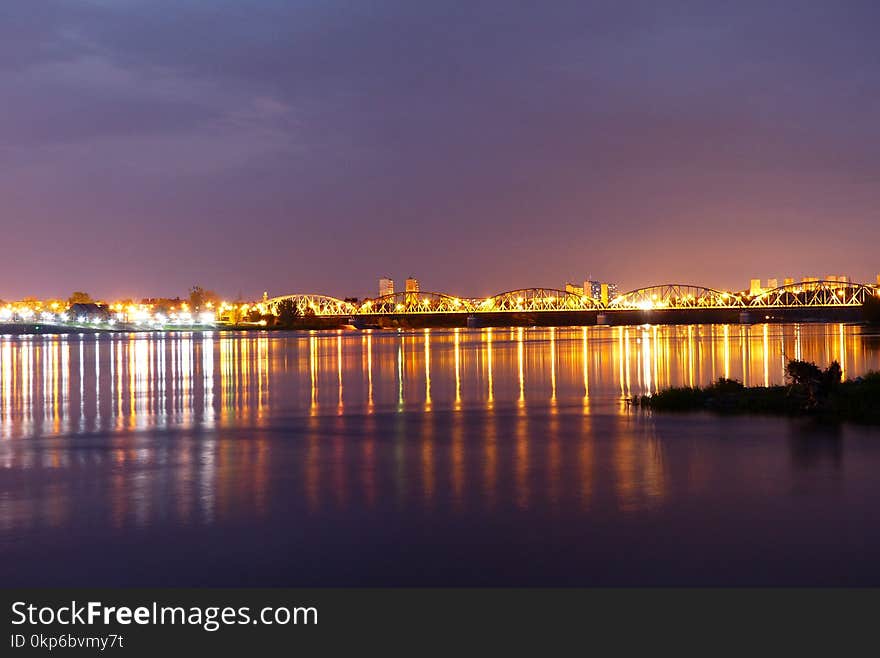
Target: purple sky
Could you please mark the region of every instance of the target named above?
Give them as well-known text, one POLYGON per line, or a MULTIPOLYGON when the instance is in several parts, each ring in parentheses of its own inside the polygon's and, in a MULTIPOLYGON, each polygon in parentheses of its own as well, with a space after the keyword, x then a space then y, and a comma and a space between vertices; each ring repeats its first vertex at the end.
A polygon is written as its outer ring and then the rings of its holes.
POLYGON ((232 297, 317 291, 338 296, 375 294, 377 276, 419 276, 424 289, 476 296, 518 287, 553 286, 591 274, 629 288, 672 281, 744 289, 751 277, 845 274, 872 282, 880 267, 880 7, 877 2, 812 2, 536 1, 390 2, 310 0, 3 0, 0 24, 0 298, 59 295, 82 289, 104 297, 184 294, 195 283, 232 297))

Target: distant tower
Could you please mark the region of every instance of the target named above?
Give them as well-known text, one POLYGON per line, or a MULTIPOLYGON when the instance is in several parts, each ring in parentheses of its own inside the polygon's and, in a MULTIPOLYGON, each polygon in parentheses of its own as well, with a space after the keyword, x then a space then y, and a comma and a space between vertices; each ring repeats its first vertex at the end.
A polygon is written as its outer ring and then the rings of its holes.
POLYGON ((420 288, 419 281, 411 275, 411 276, 407 278, 405 284, 405 288, 406 292, 419 292, 420 288))
POLYGON ((379 296, 390 295, 394 293, 394 280, 386 276, 379 279, 379 296))

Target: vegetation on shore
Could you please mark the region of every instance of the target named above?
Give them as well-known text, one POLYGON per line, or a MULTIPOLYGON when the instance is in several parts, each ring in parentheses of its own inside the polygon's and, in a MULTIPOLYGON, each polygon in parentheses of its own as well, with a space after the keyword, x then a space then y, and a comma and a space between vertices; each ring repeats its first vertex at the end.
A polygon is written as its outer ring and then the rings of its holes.
POLYGON ((835 361, 824 371, 811 362, 792 360, 786 366, 786 385, 766 387, 745 387, 740 381, 721 378, 711 385, 704 387, 680 387, 670 388, 651 395, 637 396, 631 400, 634 404, 657 411, 685 411, 708 410, 720 413, 751 413, 811 416, 827 420, 850 421, 863 423, 880 424, 880 372, 873 372, 853 380, 841 381, 842 372, 839 364, 835 361))

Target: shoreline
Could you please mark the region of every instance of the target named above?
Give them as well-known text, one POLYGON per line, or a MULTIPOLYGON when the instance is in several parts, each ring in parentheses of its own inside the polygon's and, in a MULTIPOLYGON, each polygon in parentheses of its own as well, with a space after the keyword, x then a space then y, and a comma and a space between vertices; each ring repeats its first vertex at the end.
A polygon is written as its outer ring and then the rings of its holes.
MULTIPOLYGON (((453 326, 369 326, 359 327, 348 324, 335 324, 319 323, 288 327, 229 324, 178 326, 156 328, 133 326, 96 327, 96 326, 0 323, 0 336, 33 335, 108 334, 153 333, 225 331, 230 332, 279 332, 284 331, 357 332, 369 330, 380 331, 437 329, 473 329, 496 328, 500 329, 520 327, 531 328, 599 327, 678 326, 686 326, 681 323, 636 323, 625 325, 591 324, 557 324, 553 325, 508 323, 504 324, 482 325, 478 327, 453 326)), ((697 322, 688 324, 703 326, 755 326, 763 324, 811 324, 859 326, 877 330, 880 335, 880 325, 864 321, 828 321, 755 323, 746 325, 724 322, 697 322)))
POLYGON ((870 372, 860 378, 838 382, 823 390, 811 384, 796 383, 766 387, 760 386, 745 387, 739 381, 722 379, 706 387, 671 387, 650 395, 635 396, 627 401, 634 406, 661 413, 687 413, 707 411, 722 415, 736 415, 753 414, 811 418, 826 422, 850 422, 873 425, 880 424, 880 372, 870 372))

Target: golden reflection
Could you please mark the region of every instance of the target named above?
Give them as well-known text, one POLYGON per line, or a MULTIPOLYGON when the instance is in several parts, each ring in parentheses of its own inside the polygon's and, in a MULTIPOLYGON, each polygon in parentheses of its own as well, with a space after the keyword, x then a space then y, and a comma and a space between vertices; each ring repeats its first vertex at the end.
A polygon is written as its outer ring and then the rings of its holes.
POLYGON ((583 509, 588 509, 592 500, 594 473, 594 449, 592 425, 592 419, 587 414, 582 417, 581 439, 577 447, 578 451, 577 460, 580 486, 579 491, 580 502, 583 509))
POLYGON ((724 379, 730 379, 730 334, 729 325, 723 325, 723 355, 724 379))
POLYGON ((337 337, 336 344, 337 348, 336 353, 337 371, 338 393, 338 400, 337 405, 338 413, 342 414, 343 408, 343 382, 342 341, 342 337, 340 333, 337 333, 337 337))
POLYGON ((372 413, 374 409, 373 380, 373 356, 372 335, 371 331, 365 335, 366 344, 367 372, 368 389, 367 394, 368 408, 368 412, 372 413))
POLYGON ((488 413, 486 419, 486 426, 484 436, 483 467, 483 491, 487 509, 494 508, 497 496, 498 462, 497 419, 495 413, 488 413))
POLYGON ((694 327, 689 325, 687 328, 687 360, 688 382, 688 386, 693 387, 695 386, 695 379, 694 364, 695 360, 694 355, 694 327))
POLYGON ((762 355, 764 379, 763 384, 764 387, 768 387, 770 382, 769 371, 769 328, 766 322, 763 326, 763 333, 762 355))
POLYGON ((767 386, 783 383, 786 360, 798 356, 824 367, 838 359, 847 378, 880 368, 880 353, 863 336, 861 327, 836 323, 826 324, 695 327, 592 327, 469 331, 464 329, 322 334, 318 332, 286 339, 224 333, 58 337, 0 338, 0 436, 10 438, 35 435, 58 436, 82 432, 187 427, 220 428, 245 421, 262 426, 269 410, 317 415, 321 399, 335 399, 333 414, 376 413, 395 408, 405 412, 407 386, 424 391, 423 410, 522 409, 549 403, 550 414, 563 414, 572 409, 631 414, 622 400, 629 395, 653 392, 666 386, 708 385, 716 375, 767 386), (361 357, 354 362, 345 356, 360 345, 361 357), (279 380, 278 398, 269 394, 279 380), (472 348, 476 359, 466 357, 472 348))
POLYGON ((454 356, 455 378, 455 399, 456 409, 460 408, 462 398, 461 397, 461 368, 460 345, 460 329, 456 328, 454 331, 454 356))
POLYGON ((426 504, 430 505, 433 501, 435 493, 435 482, 436 478, 435 473, 434 450, 434 421, 432 416, 425 414, 422 419, 422 425, 420 433, 421 439, 421 462, 423 493, 426 504))
POLYGON ((488 328, 486 331, 486 339, 488 382, 488 401, 490 404, 494 402, 494 391, 493 368, 492 329, 488 328))
POLYGON ((663 464, 661 444, 652 436, 648 437, 636 435, 632 428, 619 426, 619 432, 611 450, 615 474, 615 484, 619 508, 625 512, 631 512, 652 507, 665 497, 665 476, 663 464))
POLYGON ((529 418, 525 408, 520 408, 516 419, 515 432, 514 475, 516 492, 515 501, 517 506, 523 509, 528 508, 530 493, 529 479, 530 475, 529 450, 529 418))
POLYGON ((588 367, 589 363, 588 356, 588 332, 587 327, 582 327, 582 352, 581 356, 582 364, 582 370, 584 393, 584 407, 588 407, 589 395, 589 382, 588 367))
POLYGON ((555 506, 559 502, 562 491, 562 443, 559 433, 560 422, 558 414, 551 414, 549 418, 547 437, 547 456, 546 460, 547 466, 547 496, 550 502, 555 506))
POLYGON ((313 333, 309 338, 309 356, 311 391, 311 404, 310 408, 312 412, 316 412, 318 405, 318 394, 319 388, 318 383, 318 356, 317 352, 318 346, 317 338, 313 333))
POLYGON ((398 410, 402 411, 404 403, 404 387, 403 364, 403 344, 404 338, 403 334, 400 334, 400 338, 398 343, 397 358, 398 399, 398 410))
POLYGON ((517 333, 517 347, 518 369, 519 393, 518 401, 522 404, 525 400, 525 394, 524 361, 523 328, 519 327, 517 333))
POLYGON ((652 364, 651 345, 647 331, 643 331, 641 338, 642 347, 641 354, 643 379, 642 386, 644 394, 651 394, 654 389, 652 379, 652 364))
POLYGON ((550 327, 550 353, 551 375, 551 403, 555 403, 557 398, 556 377, 556 335, 555 328, 550 327))
POLYGON ((430 356, 431 351, 430 344, 430 329, 424 329, 424 353, 425 375, 425 410, 430 412, 431 406, 431 374, 430 365, 431 361, 430 356))

